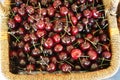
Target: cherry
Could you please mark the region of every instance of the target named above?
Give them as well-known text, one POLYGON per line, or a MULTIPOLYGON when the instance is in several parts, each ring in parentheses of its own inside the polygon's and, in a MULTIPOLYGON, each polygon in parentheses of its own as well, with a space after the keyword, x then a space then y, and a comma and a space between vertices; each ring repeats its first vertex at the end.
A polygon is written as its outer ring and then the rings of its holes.
POLYGON ((23 68, 25 68, 27 64, 27 62, 24 58, 20 58, 22 59, 19 59, 19 66, 23 68))
POLYGON ((19 58, 26 58, 26 53, 25 55, 24 50, 23 52, 21 48, 19 51, 18 49, 18 53, 17 51, 19 58))
POLYGON ((27 42, 24 46, 24 51, 26 52, 30 52, 30 44, 28 43, 27 42))
POLYGON ((79 0, 81 4, 85 3, 87 1, 85 0, 79 0))
POLYGON ((61 40, 62 43, 66 45, 68 45, 72 42, 71 41, 69 36, 64 36, 61 40))
POLYGON ((91 40, 93 37, 94 36, 90 33, 89 32, 86 36, 87 39, 91 40))
POLYGON ((79 49, 73 49, 71 52, 71 57, 75 60, 76 60, 81 57, 82 53, 83 52, 79 49))
POLYGON ((72 71, 72 67, 68 64, 65 63, 61 65, 61 70, 66 73, 71 72, 72 71))
POLYGON ((45 28, 45 24, 43 20, 38 20, 40 21, 37 21, 36 25, 38 28, 39 29, 44 29, 45 28))
POLYGON ((105 52, 102 52, 102 56, 106 59, 110 59, 112 55, 111 54, 111 53, 107 51, 103 51, 105 52))
POLYGON ((21 16, 24 16, 25 14, 26 13, 24 8, 20 8, 19 7, 18 12, 21 16))
POLYGON ((30 23, 34 23, 34 17, 36 16, 30 15, 28 18, 28 22, 30 23))
POLYGON ((24 22, 23 23, 24 27, 26 30, 30 30, 31 28, 31 27, 26 21, 24 22))
POLYGON ((78 44, 82 44, 84 41, 84 39, 82 38, 78 38, 77 41, 78 44))
POLYGON ((105 42, 107 41, 107 35, 105 34, 101 34, 100 37, 100 41, 105 42))
POLYGON ((24 2, 21 0, 15 0, 16 6, 18 6, 22 4, 24 2))
POLYGON ((36 33, 31 33, 30 35, 30 39, 33 41, 39 40, 38 39, 35 34, 36 33))
POLYGON ((35 69, 35 65, 33 64, 29 64, 26 66, 26 70, 31 73, 31 71, 34 71, 35 69))
POLYGON ((36 48, 35 47, 32 51, 31 55, 34 57, 39 57, 40 55, 40 49, 36 48))
POLYGON ((46 31, 51 31, 53 28, 53 24, 49 22, 48 22, 44 25, 46 25, 45 28, 46 31))
POLYGON ((97 70, 99 66, 97 63, 92 63, 91 66, 91 70, 97 70))
POLYGON ((78 30, 79 32, 83 31, 83 27, 84 28, 83 24, 79 23, 77 24, 78 30))
POLYGON ((61 21, 56 21, 55 23, 54 30, 53 28, 54 32, 55 32, 59 33, 60 32, 63 30, 63 25, 61 21))
POLYGON ((69 10, 67 9, 69 8, 62 6, 64 7, 60 7, 60 14, 63 16, 67 15, 69 10))
POLYGON ((87 42, 84 42, 80 44, 80 48, 84 51, 89 49, 91 46, 91 44, 90 43, 86 41, 87 42))
POLYGON ((60 44, 56 44, 54 48, 54 51, 57 52, 57 53, 62 51, 63 50, 63 46, 60 44))
POLYGON ((83 58, 81 61, 81 65, 83 68, 87 68, 91 65, 91 61, 89 59, 83 58))
POLYGON ((58 54, 60 60, 66 60, 68 57, 67 53, 63 51, 58 54))
POLYGON ((77 13, 76 16, 77 20, 80 20, 82 16, 82 14, 81 13, 77 13))
POLYGON ((35 58, 31 56, 29 56, 28 60, 31 64, 35 64, 36 62, 35 58))
POLYGON ((14 20, 18 23, 20 23, 22 20, 21 16, 17 14, 14 16, 14 20))
POLYGON ((95 9, 92 9, 92 17, 94 18, 98 18, 100 13, 98 13, 100 12, 95 9))
POLYGON ((50 72, 54 72, 56 69, 56 65, 54 63, 50 63, 47 67, 47 71, 50 72))
POLYGON ((48 7, 47 12, 48 10, 48 15, 51 17, 53 17, 55 13, 55 9, 51 6, 52 7, 48 7))
POLYGON ((46 35, 46 31, 44 30, 37 30, 36 34, 38 38, 41 38, 46 35))
POLYGON ((92 12, 88 9, 87 9, 83 11, 83 15, 87 18, 91 18, 92 16, 92 12))
POLYGON ((21 27, 20 27, 17 32, 19 33, 17 34, 23 35, 25 33, 25 29, 21 27))
POLYGON ((26 42, 30 41, 30 35, 29 34, 25 34, 24 39, 25 43, 26 42))
POLYGON ((78 21, 76 17, 74 15, 73 17, 72 15, 71 20, 74 25, 76 25, 78 21))
POLYGON ((74 47, 72 45, 68 45, 67 47, 66 45, 66 51, 70 53, 71 51, 74 47))
POLYGON ((15 14, 18 12, 18 7, 13 7, 12 10, 15 14))
POLYGON ((13 29, 16 27, 15 22, 13 19, 9 19, 8 24, 9 27, 13 29))
POLYGON ((26 6, 25 2, 24 4, 23 2, 20 6, 20 8, 25 8, 26 6))
POLYGON ((75 42, 76 38, 75 36, 70 36, 71 42, 71 43, 75 42))
POLYGON ((10 51, 9 55, 11 56, 9 57, 17 57, 18 55, 16 51, 10 51))
POLYGON ((55 64, 57 63, 57 58, 54 56, 50 58, 50 61, 55 64))
POLYGON ((45 8, 40 8, 42 9, 38 9, 37 12, 40 16, 41 15, 46 16, 47 14, 47 9, 45 8))
POLYGON ((18 48, 23 48, 25 43, 24 41, 20 41, 18 44, 18 48))
POLYGON ((27 13, 30 14, 34 14, 35 10, 34 10, 33 6, 27 6, 26 9, 27 13))
POLYGON ((53 39, 51 38, 47 38, 47 39, 44 43, 44 47, 47 48, 52 48, 54 43, 53 44, 53 39))
POLYGON ((87 53, 91 61, 92 60, 96 60, 98 56, 96 51, 94 50, 89 50, 88 53, 87 53))
POLYGON ((71 32, 74 37, 77 33, 78 35, 78 27, 74 26, 71 28, 71 32))
POLYGON ((55 43, 59 43, 61 39, 60 40, 60 35, 59 34, 55 34, 53 37, 53 39, 55 43))
POLYGON ((56 8, 57 8, 62 4, 61 0, 55 0, 53 3, 53 7, 56 8))
POLYGON ((56 18, 60 18, 61 16, 59 13, 55 13, 55 16, 56 18))
POLYGON ((75 3, 71 5, 71 8, 73 12, 77 12, 78 7, 77 4, 76 5, 75 3))
POLYGON ((88 19, 87 18, 83 18, 82 21, 83 24, 86 25, 89 23, 88 19))
POLYGON ((39 0, 30 0, 30 3, 33 4, 37 4, 37 1, 39 0))
POLYGON ((89 3, 90 1, 90 3, 94 1, 92 0, 88 0, 89 3))

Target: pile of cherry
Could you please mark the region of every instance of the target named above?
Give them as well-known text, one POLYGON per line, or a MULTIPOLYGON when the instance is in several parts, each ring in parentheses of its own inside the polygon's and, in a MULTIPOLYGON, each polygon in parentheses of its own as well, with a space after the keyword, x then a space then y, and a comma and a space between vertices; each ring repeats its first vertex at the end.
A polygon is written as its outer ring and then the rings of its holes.
POLYGON ((80 71, 91 71, 98 70, 106 68, 111 65, 110 64, 111 56, 112 56, 110 48, 110 41, 108 29, 108 24, 105 13, 104 12, 104 6, 102 2, 102 0, 13 0, 11 3, 10 16, 9 14, 8 24, 8 28, 9 28, 8 32, 10 35, 9 47, 10 70, 12 73, 27 72, 31 73, 32 72, 36 71, 41 72, 45 71, 50 72, 59 72, 61 71, 67 73, 65 72, 80 71))

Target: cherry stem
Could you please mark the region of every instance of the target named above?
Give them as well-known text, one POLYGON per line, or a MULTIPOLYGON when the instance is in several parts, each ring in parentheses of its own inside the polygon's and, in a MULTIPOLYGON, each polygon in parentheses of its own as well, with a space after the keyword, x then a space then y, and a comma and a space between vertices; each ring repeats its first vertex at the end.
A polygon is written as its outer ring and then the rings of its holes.
POLYGON ((39 1, 38 5, 40 10, 40 17, 41 15, 41 3, 39 1))
POLYGON ((102 29, 96 20, 95 21, 96 23, 99 28, 99 29, 103 30, 102 29))
POLYGON ((74 66, 74 65, 68 61, 65 60, 64 62, 65 62, 72 66, 73 68, 74 66))
POLYGON ((97 48, 92 41, 87 38, 84 39, 88 41, 96 48, 94 49, 98 49, 97 48))
POLYGON ((109 25, 107 24, 102 28, 104 29, 109 25))
POLYGON ((72 26, 73 28, 74 26, 72 22, 70 17, 71 17, 68 13, 69 20, 72 26))
MULTIPOLYGON (((97 44, 100 45, 105 46, 104 44, 100 43, 97 44)), ((109 51, 109 49, 106 45, 107 50, 109 51)))
POLYGON ((104 61, 104 59, 103 57, 100 65, 102 65, 104 61))
POLYGON ((26 5, 28 5, 29 1, 30 0, 27 0, 26 5))
POLYGON ((14 34, 10 33, 7 34, 9 34, 15 38, 17 42, 21 42, 20 41, 14 34))
POLYGON ((92 4, 93 8, 95 5, 94 0, 93 0, 92 4))

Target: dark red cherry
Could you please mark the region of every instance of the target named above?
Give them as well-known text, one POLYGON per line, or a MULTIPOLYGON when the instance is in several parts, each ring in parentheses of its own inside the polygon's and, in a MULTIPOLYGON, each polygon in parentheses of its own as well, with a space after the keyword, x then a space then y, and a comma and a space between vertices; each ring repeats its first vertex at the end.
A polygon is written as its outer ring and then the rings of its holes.
POLYGON ((54 43, 52 38, 47 38, 47 39, 44 43, 45 48, 52 48, 54 43))
POLYGON ((91 44, 90 43, 86 41, 87 42, 84 42, 80 44, 80 48, 84 51, 89 49, 91 46, 91 44))
POLYGON ((64 60, 68 58, 68 54, 65 52, 63 51, 59 53, 58 56, 60 60, 64 60))
POLYGON ((71 52, 71 57, 75 60, 76 60, 81 57, 82 53, 80 49, 73 49, 71 52))
POLYGON ((21 16, 24 16, 25 14, 26 13, 24 8, 20 8, 19 7, 18 12, 21 16))
POLYGON ((61 0, 55 0, 53 3, 53 7, 56 8, 57 8, 62 4, 61 0))
POLYGON ((50 58, 50 61, 55 64, 57 63, 57 59, 56 56, 54 56, 50 58))
POLYGON ((82 31, 84 27, 83 24, 79 23, 77 25, 79 33, 80 32, 82 31))
POLYGON ((54 42, 59 43, 61 39, 60 35, 59 34, 55 34, 53 37, 54 42))
POLYGON ((27 42, 24 46, 24 51, 26 52, 30 52, 30 44, 28 43, 27 42))
POLYGON ((16 51, 10 51, 9 56, 12 57, 17 57, 18 55, 16 51))
POLYGON ((20 41, 18 44, 18 48, 23 48, 25 43, 24 41, 20 41))
POLYGON ((63 50, 63 46, 60 44, 56 44, 54 48, 54 51, 57 52, 61 52, 63 50))
POLYGON ((53 17, 55 13, 55 9, 51 6, 52 7, 48 7, 47 12, 48 10, 48 15, 51 17, 53 17))
POLYGON ((32 41, 36 41, 38 39, 36 35, 34 34, 36 33, 32 33, 30 34, 30 38, 32 41))
POLYGON ((72 67, 68 64, 65 63, 61 65, 61 70, 66 73, 71 72, 72 71, 72 67))
POLYGON ((85 3, 87 1, 85 0, 79 0, 81 4, 85 3))
POLYGON ((42 20, 38 20, 40 21, 37 21, 36 25, 38 28, 39 29, 44 29, 45 27, 45 22, 42 20))
POLYGON ((17 13, 14 17, 14 20, 18 23, 20 23, 22 20, 21 16, 18 14, 17 13))
POLYGON ((74 26, 71 28, 71 33, 74 37, 77 33, 78 35, 78 27, 74 26))
POLYGON ((74 25, 76 25, 78 21, 76 17, 74 15, 73 17, 72 15, 71 20, 74 25))
POLYGON ((22 58, 20 58, 19 61, 19 66, 23 68, 25 68, 27 64, 27 63, 26 59, 22 58))
POLYGON ((25 29, 21 27, 20 27, 17 32, 19 33, 17 34, 23 35, 25 33, 25 29))
POLYGON ((40 38, 46 35, 46 31, 44 30, 37 30, 36 34, 38 38, 40 38))
POLYGON ((40 49, 36 48, 34 48, 31 53, 32 56, 35 57, 39 57, 40 55, 40 49))
POLYGON ((50 72, 54 72, 56 69, 56 64, 52 63, 50 63, 47 67, 47 71, 50 72))
POLYGON ((11 28, 15 28, 16 27, 15 22, 13 19, 9 19, 8 22, 8 27, 11 28))
POLYGON ((99 12, 98 10, 94 9, 92 11, 92 17, 94 18, 98 18, 100 13, 99 12))
POLYGON ((87 9, 83 11, 83 15, 87 18, 91 18, 92 16, 92 12, 88 9, 87 9))
POLYGON ((77 20, 80 20, 82 16, 82 14, 81 13, 77 13, 76 16, 77 20))
POLYGON ((33 64, 29 64, 26 66, 26 70, 29 72, 36 70, 35 69, 35 65, 33 64))
POLYGON ((25 43, 26 42, 30 41, 30 35, 29 34, 25 34, 24 39, 25 43))
POLYGON ((70 53, 71 51, 74 47, 73 45, 69 45, 67 46, 66 47, 66 51, 70 53))
POLYGON ((91 64, 91 61, 89 59, 83 58, 81 61, 81 66, 86 69, 87 67, 88 69, 91 64))
POLYGON ((12 10, 15 14, 18 12, 18 7, 13 7, 12 10))
POLYGON ((36 16, 30 15, 28 18, 28 22, 30 23, 34 23, 34 17, 36 16))
POLYGON ((53 24, 49 22, 48 22, 44 25, 46 25, 45 28, 46 31, 51 31, 53 28, 53 24))
POLYGON ((66 45, 68 45, 72 42, 71 41, 69 36, 64 36, 61 40, 62 43, 66 45))
POLYGON ((60 7, 60 14, 63 16, 67 15, 69 10, 68 9, 67 7, 60 7))
POLYGON ((110 52, 106 51, 104 51, 103 53, 102 51, 102 56, 106 59, 110 59, 112 55, 110 52))
POLYGON ((35 10, 33 7, 34 6, 28 6, 27 5, 26 10, 28 14, 34 14, 35 10))
POLYGON ((96 60, 98 56, 96 51, 94 50, 89 50, 87 54, 88 54, 89 58, 92 60, 96 60))

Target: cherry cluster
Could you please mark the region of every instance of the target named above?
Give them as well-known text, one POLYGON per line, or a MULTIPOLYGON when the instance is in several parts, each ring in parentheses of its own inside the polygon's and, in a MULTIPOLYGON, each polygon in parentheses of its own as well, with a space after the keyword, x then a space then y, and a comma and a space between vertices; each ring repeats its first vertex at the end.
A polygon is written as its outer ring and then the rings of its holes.
POLYGON ((11 3, 10 16, 9 14, 8 24, 8 28, 9 28, 8 32, 10 35, 9 47, 10 71, 13 73, 26 72, 30 73, 36 71, 41 72, 45 71, 50 72, 62 71, 62 72, 66 73, 74 71, 91 71, 98 70, 109 67, 110 66, 110 62, 112 54, 111 55, 110 45, 110 41, 108 27, 108 22, 106 18, 106 15, 104 11, 104 6, 102 2, 102 0, 13 0, 11 3))

